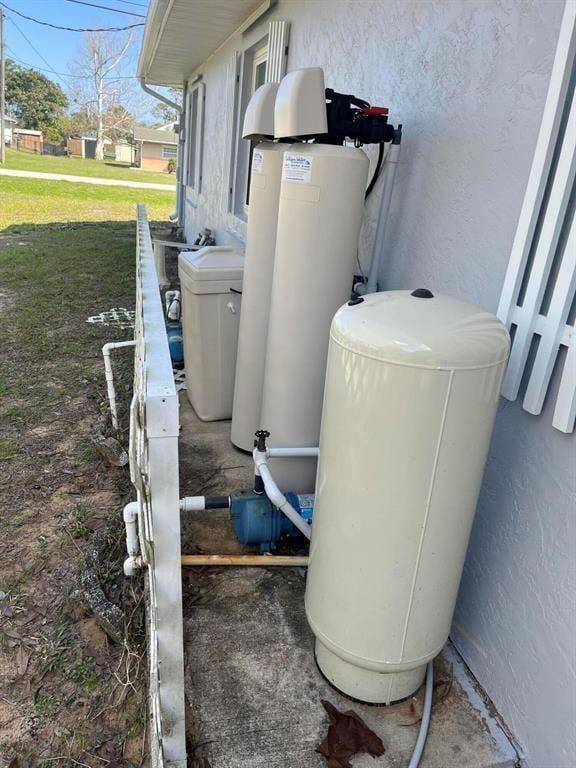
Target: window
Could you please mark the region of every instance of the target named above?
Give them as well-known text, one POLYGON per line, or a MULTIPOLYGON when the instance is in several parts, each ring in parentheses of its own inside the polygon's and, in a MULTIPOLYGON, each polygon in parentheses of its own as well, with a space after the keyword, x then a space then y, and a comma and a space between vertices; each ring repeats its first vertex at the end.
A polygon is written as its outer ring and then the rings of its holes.
POLYGON ((186 185, 197 192, 201 191, 202 171, 203 131, 203 121, 205 90, 204 82, 200 81, 190 88, 188 95, 187 113, 186 166, 186 185))
POLYGON ((168 159, 177 158, 177 146, 162 146, 162 159, 168 159))
POLYGON ((266 82, 267 63, 268 55, 268 47, 267 44, 258 49, 254 54, 254 57, 252 69, 253 70, 252 79, 252 94, 258 88, 266 82))
POLYGON ((255 90, 265 83, 268 63, 268 43, 264 41, 245 51, 242 60, 240 84, 238 118, 236 122, 236 158, 232 191, 232 206, 233 212, 242 217, 246 217, 248 206, 248 194, 252 148, 251 143, 242 139, 242 129, 245 111, 249 101, 255 90))
POLYGON ((230 112, 228 132, 230 139, 228 144, 230 177, 229 194, 229 210, 242 218, 246 219, 248 208, 248 195, 250 180, 250 169, 253 146, 241 138, 244 116, 248 103, 255 90, 264 84, 272 82, 279 83, 286 72, 287 64, 290 22, 278 20, 268 23, 267 35, 241 53, 235 52, 229 66, 229 103, 234 104, 230 112))

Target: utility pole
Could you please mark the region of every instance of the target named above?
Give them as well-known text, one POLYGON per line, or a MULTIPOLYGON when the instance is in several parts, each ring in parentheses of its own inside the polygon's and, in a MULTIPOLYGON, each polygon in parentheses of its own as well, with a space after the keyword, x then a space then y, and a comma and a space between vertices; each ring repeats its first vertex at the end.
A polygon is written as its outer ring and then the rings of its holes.
POLYGON ((4 13, 0 6, 0 163, 5 163, 5 49, 4 26, 4 13))

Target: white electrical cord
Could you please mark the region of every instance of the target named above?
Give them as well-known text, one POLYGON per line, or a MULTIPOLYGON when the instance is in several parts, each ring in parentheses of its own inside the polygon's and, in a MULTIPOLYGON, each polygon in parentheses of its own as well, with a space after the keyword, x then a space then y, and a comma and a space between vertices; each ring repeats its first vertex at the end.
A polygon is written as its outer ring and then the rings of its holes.
POLYGON ((429 661, 427 665, 426 678, 426 685, 424 703, 421 723, 417 740, 408 768, 418 768, 423 752, 427 738, 431 715, 433 692, 433 661, 429 661))

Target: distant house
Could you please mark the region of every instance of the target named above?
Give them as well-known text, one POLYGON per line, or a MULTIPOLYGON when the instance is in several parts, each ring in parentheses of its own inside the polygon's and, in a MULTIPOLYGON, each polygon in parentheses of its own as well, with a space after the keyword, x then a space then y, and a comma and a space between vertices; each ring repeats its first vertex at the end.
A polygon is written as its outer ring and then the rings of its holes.
POLYGON ((43 150, 43 134, 41 130, 36 130, 17 128, 13 128, 13 142, 17 147, 19 149, 29 150, 41 154, 43 150))
POLYGON ((132 144, 126 141, 122 140, 116 142, 113 148, 116 162, 133 164, 134 160, 134 148, 132 144))
POLYGON ((149 170, 167 172, 170 159, 176 160, 178 151, 178 138, 171 125, 160 128, 135 127, 133 135, 136 153, 135 160, 138 167, 149 170))
MULTIPOLYGON (((79 157, 85 159, 95 159, 96 145, 97 140, 95 136, 79 136, 69 137, 67 140, 67 147, 69 155, 73 157, 79 157)), ((104 137, 104 150, 106 154, 112 147, 113 142, 108 137, 104 137)))
POLYGON ((11 146, 13 141, 13 130, 16 119, 6 115, 4 117, 4 141, 6 146, 11 146))

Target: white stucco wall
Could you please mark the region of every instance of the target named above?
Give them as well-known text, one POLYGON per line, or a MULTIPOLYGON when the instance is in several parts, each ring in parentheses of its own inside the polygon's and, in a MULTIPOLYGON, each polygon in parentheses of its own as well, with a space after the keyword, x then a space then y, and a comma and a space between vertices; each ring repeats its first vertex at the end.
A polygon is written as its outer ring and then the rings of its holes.
MULTIPOLYGON (((403 153, 395 188, 388 248, 381 275, 382 288, 430 287, 496 310, 537 136, 563 8, 563 0, 313 0, 281 0, 274 12, 247 34, 230 42, 202 71, 206 85, 205 144, 202 195, 188 194, 186 230, 191 239, 204 224, 215 229, 220 242, 229 241, 231 231, 243 236, 246 224, 228 212, 230 137, 226 132, 229 62, 233 52, 253 44, 266 33, 268 20, 275 18, 292 22, 288 68, 323 66, 328 86, 391 108, 391 121, 404 123, 403 153)), ((524 753, 527 768, 574 768, 576 756, 574 565, 575 439, 553 430, 548 410, 538 419, 522 411, 517 403, 503 403, 499 414, 456 613, 454 637, 462 654, 506 721, 524 753)), ((372 242, 380 188, 379 183, 368 205, 361 240, 361 255, 365 266, 372 242)))

